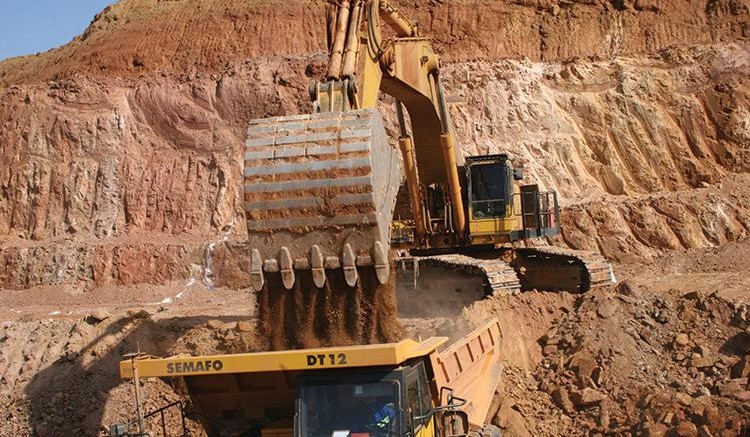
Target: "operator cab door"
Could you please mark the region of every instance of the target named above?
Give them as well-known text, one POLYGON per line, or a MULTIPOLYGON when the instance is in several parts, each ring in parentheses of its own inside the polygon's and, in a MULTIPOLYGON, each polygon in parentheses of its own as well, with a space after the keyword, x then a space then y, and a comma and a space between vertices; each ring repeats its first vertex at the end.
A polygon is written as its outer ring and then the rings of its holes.
POLYGON ((514 174, 511 163, 505 155, 493 155, 485 157, 468 157, 466 171, 468 203, 469 231, 473 244, 488 244, 502 242, 508 238, 509 234, 517 228, 517 219, 514 214, 514 174))
POLYGON ((436 435, 434 407, 423 361, 420 362, 405 371, 405 397, 407 401, 405 415, 405 437, 433 437, 436 435))

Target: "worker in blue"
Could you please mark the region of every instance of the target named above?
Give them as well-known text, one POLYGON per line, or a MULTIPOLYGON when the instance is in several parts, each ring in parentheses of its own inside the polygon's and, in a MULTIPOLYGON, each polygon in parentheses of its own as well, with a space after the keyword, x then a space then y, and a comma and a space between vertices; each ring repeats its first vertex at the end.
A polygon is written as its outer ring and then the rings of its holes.
POLYGON ((384 405, 373 414, 372 428, 377 431, 380 431, 384 435, 388 435, 392 429, 398 413, 394 403, 390 402, 384 405))

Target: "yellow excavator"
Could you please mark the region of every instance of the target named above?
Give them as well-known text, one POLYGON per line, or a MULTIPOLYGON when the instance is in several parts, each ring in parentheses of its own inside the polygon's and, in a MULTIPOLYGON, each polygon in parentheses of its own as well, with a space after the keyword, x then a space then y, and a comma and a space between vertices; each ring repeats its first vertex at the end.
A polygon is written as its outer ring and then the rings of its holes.
MULTIPOLYGON (((559 208, 556 192, 541 192, 535 184, 522 185, 523 169, 514 167, 508 154, 464 157, 456 142, 440 74, 440 59, 417 25, 386 0, 342 0, 330 2, 327 12, 330 56, 324 78, 310 86, 313 110, 311 114, 253 120, 248 128, 244 159, 244 195, 249 241, 251 287, 258 293, 277 293, 295 289, 356 288, 358 283, 390 284, 396 264, 408 266, 413 274, 430 269, 460 270, 481 277, 487 294, 510 293, 530 289, 582 292, 613 282, 612 266, 598 254, 533 243, 560 233, 559 208), (395 99, 398 139, 391 142, 377 107, 382 92, 395 99)), ((350 311, 365 311, 356 304, 350 311)))

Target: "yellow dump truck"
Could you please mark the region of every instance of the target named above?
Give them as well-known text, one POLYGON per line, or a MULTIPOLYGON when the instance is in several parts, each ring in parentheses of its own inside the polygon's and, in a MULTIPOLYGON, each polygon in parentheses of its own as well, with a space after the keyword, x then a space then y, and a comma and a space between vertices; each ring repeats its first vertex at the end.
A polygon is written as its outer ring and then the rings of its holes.
MULTIPOLYGON (((499 429, 485 424, 494 392, 500 380, 501 366, 498 359, 501 336, 499 322, 493 320, 445 348, 448 338, 436 337, 420 342, 407 339, 396 343, 359 346, 209 356, 178 356, 167 358, 135 356, 120 363, 121 378, 132 379, 177 377, 189 395, 192 413, 201 422, 208 436, 309 437, 389 437, 393 436, 440 437, 471 435, 498 436, 499 429)), ((128 425, 112 425, 113 436, 133 436, 150 435, 144 416, 128 425)), ((152 435, 170 435, 162 422, 153 427, 165 427, 152 435)), ((177 426, 184 435, 188 434, 184 424, 177 426)), ((137 403, 140 383, 135 383, 137 403)))

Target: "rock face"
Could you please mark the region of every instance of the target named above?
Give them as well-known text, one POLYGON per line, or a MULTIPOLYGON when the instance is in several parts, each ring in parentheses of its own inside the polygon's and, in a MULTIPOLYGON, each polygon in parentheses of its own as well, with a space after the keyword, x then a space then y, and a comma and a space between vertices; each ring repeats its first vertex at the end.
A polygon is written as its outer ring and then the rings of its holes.
MULTIPOLYGON (((251 58, 289 56, 326 51, 324 2, 316 0, 273 2, 233 0, 209 0, 196 7, 196 3, 187 1, 125 0, 107 8, 97 16, 88 29, 68 46, 39 57, 17 58, 0 66, 0 83, 34 82, 39 78, 54 80, 77 73, 102 77, 139 76, 159 69, 186 75, 201 70, 220 72, 228 65, 251 58)), ((608 58, 652 53, 674 45, 702 44, 732 41, 750 32, 747 16, 750 7, 745 0, 482 0, 458 0, 446 2, 396 0, 392 2, 418 21, 425 34, 432 36, 448 61, 493 60, 509 57, 553 62, 579 57, 608 58)))
MULTIPOLYGON (((79 39, 45 54, 0 62, 0 261, 0 288, 25 289, 52 284, 87 289, 103 285, 161 284, 193 277, 238 287, 247 286, 241 243, 245 235, 241 202, 241 145, 248 119, 309 111, 306 84, 322 75, 324 41, 322 5, 309 1, 275 3, 230 1, 194 2, 126 0, 104 10, 79 39)), ((748 179, 750 45, 742 39, 748 32, 748 6, 739 1, 564 1, 454 2, 402 7, 417 18, 445 55, 444 76, 460 141, 466 154, 508 152, 527 169, 528 181, 559 192, 563 206, 564 245, 601 251, 608 257, 624 261, 658 257, 664 250, 707 247, 742 238, 750 226, 748 179)), ((388 119, 394 120, 390 106, 382 107, 388 119)))

